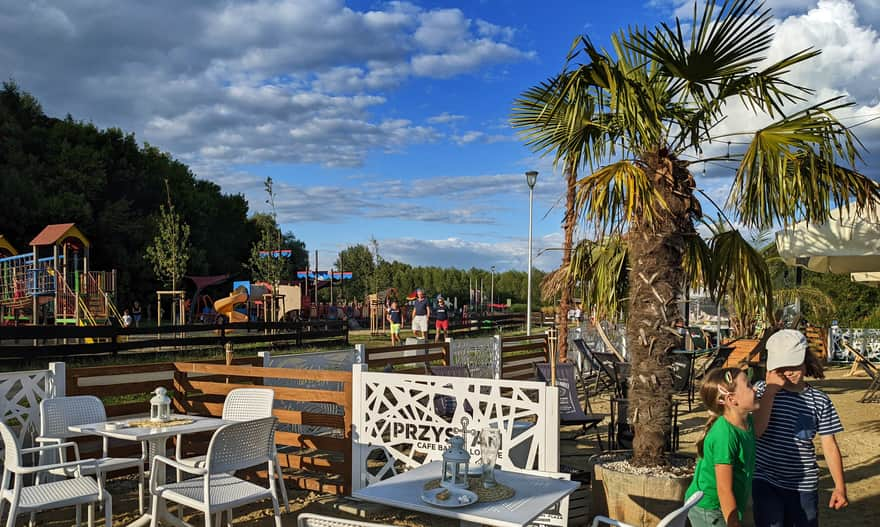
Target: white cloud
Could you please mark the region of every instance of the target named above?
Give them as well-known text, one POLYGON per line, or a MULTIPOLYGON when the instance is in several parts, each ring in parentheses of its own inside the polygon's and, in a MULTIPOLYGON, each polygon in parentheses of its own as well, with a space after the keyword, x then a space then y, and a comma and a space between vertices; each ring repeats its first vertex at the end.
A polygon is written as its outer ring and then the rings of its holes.
MULTIPOLYGON (((527 267, 528 244, 526 237, 494 243, 451 237, 443 239, 389 238, 379 240, 382 256, 387 260, 397 260, 416 266, 431 266, 466 268, 474 267, 486 269, 494 265, 499 272, 511 269, 525 271, 527 267)), ((561 253, 557 251, 548 251, 533 260, 533 267, 547 271, 557 268, 561 259, 561 253)), ((554 234, 546 238, 533 240, 533 250, 536 255, 545 244, 558 244, 554 234)))
POLYGON ((69 114, 102 127, 120 127, 188 162, 205 165, 215 161, 230 163, 290 162, 340 166, 360 166, 370 151, 397 152, 411 145, 438 140, 439 136, 431 127, 415 125, 395 107, 387 108, 387 93, 416 76, 442 77, 484 70, 493 64, 522 60, 531 55, 506 39, 509 32, 500 26, 487 36, 485 24, 475 24, 458 9, 427 9, 404 2, 390 2, 367 12, 350 8, 341 0, 274 0, 177 2, 170 0, 157 0, 142 3, 48 2, 28 3, 0 2, 0 60, 6 75, 40 100, 48 114, 69 114))
POLYGON ((427 120, 428 123, 435 124, 442 124, 451 123, 457 121, 463 120, 466 118, 463 115, 451 114, 447 112, 443 112, 443 113, 430 117, 427 120))

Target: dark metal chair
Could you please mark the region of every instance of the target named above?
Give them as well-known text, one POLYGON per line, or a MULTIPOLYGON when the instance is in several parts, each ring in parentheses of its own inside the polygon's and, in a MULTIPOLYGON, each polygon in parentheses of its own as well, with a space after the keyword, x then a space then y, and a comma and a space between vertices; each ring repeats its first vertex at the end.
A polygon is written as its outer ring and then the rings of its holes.
MULTIPOLYGON (((556 384, 559 394, 559 407, 560 425, 582 425, 581 431, 570 439, 576 439, 585 435, 592 428, 596 434, 596 440, 600 450, 604 450, 600 431, 598 426, 600 422, 604 420, 604 415, 593 413, 589 400, 589 394, 586 390, 585 404, 586 408, 582 408, 578 400, 575 370, 575 365, 568 363, 558 363, 556 367, 556 384)), ((547 384, 551 381, 550 364, 546 363, 535 364, 537 378, 547 384)))
MULTIPOLYGON (((450 366, 438 365, 428 365, 430 374, 434 376, 441 376, 469 378, 471 375, 468 367, 464 365, 454 365, 450 366)), ((453 418, 457 404, 456 398, 451 396, 439 395, 434 397, 433 403, 437 415, 444 418, 453 418)), ((465 401, 464 411, 472 415, 473 410, 469 403, 465 401)))

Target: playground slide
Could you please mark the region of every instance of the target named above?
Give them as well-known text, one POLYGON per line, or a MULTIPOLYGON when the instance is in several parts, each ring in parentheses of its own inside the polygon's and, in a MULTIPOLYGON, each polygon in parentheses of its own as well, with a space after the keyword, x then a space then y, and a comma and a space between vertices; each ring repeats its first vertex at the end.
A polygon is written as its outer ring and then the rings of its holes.
POLYGON ((240 313, 234 310, 234 305, 245 303, 249 296, 245 293, 239 293, 217 300, 214 304, 214 308, 217 313, 226 317, 230 323, 248 322, 248 317, 246 314, 240 313))

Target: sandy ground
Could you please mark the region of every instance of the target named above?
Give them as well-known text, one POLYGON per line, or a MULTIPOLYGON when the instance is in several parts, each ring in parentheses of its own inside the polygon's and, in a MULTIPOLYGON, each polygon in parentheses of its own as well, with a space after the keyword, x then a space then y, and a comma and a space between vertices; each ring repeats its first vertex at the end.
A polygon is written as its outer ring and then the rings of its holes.
MULTIPOLYGON (((857 402, 869 382, 865 376, 847 377, 849 368, 837 367, 828 370, 826 379, 813 383, 831 396, 846 429, 838 438, 844 460, 850 506, 842 511, 828 510, 827 504, 833 484, 820 453, 820 465, 824 469, 820 481, 820 524, 827 527, 864 527, 880 525, 880 403, 866 404, 857 402)), ((346 512, 356 510, 358 506, 349 500, 307 492, 291 491, 290 497, 291 514, 282 514, 284 527, 296 526, 296 515, 303 511, 356 518, 346 512)), ((451 527, 458 524, 449 520, 375 506, 361 507, 361 513, 370 521, 417 527, 451 527)), ((114 496, 114 525, 125 525, 135 518, 136 498, 132 491, 136 488, 131 480, 116 480, 109 482, 114 496)), ((680 415, 681 437, 681 451, 692 453, 708 414, 700 407, 695 407, 694 411, 680 415)), ((598 452, 592 434, 578 441, 562 441, 562 464, 586 468, 588 457, 598 452)), ((234 524, 251 527, 274 526, 271 508, 254 507, 240 512, 234 524)), ((73 525, 73 511, 68 509, 37 516, 37 525, 54 526, 73 525)), ((600 397, 594 400, 593 409, 597 412, 608 412, 608 402, 600 397)), ((187 515, 187 520, 196 525, 205 525, 200 517, 187 515)), ((570 436, 578 427, 562 429, 563 437, 570 436)), ((26 525, 22 516, 17 525, 26 525)))

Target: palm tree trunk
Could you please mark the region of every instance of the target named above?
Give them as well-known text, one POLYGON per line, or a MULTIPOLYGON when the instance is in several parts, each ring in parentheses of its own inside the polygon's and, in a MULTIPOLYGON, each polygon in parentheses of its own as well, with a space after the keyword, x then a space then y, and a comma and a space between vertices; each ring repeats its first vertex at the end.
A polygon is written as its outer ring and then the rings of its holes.
POLYGON ((690 211, 693 197, 692 182, 686 168, 662 150, 644 158, 646 168, 667 204, 668 209, 647 203, 659 216, 653 228, 642 222, 633 225, 629 233, 628 246, 630 261, 629 279, 630 287, 630 300, 626 330, 627 348, 632 366, 629 392, 631 419, 635 427, 633 466, 660 466, 666 464, 666 439, 671 427, 673 383, 670 367, 670 351, 680 346, 680 338, 672 326, 679 313, 678 302, 682 293, 684 278, 682 263, 685 235, 694 231, 690 211))
MULTIPOLYGON (((571 165, 566 168, 564 176, 566 183, 566 203, 563 224, 564 234, 563 253, 561 267, 564 273, 569 273, 573 243, 573 236, 576 224, 576 212, 575 207, 577 171, 575 166, 571 165)), ((571 293, 573 284, 570 284, 568 279, 564 279, 562 285, 559 311, 557 315, 558 341, 558 350, 559 360, 563 361, 567 358, 568 320, 567 316, 571 303, 571 293)))

